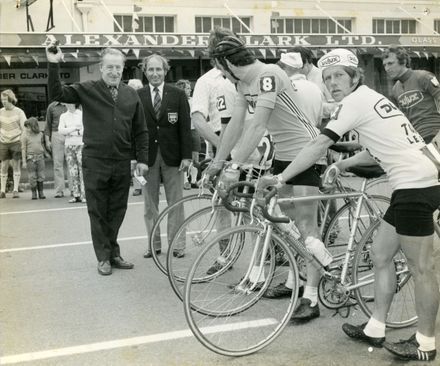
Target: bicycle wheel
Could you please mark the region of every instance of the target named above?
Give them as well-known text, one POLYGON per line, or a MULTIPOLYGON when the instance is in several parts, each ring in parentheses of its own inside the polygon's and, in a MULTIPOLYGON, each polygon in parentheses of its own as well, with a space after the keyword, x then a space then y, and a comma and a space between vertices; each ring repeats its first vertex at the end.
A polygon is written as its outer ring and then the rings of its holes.
POLYGON ((377 195, 381 196, 388 197, 390 198, 392 193, 392 189, 389 183, 388 179, 386 175, 377 178, 371 179, 368 180, 366 188, 366 192, 371 195, 377 195))
MULTIPOLYGON (((182 300, 184 283, 188 272, 198 255, 212 239, 216 235, 227 229, 242 224, 249 223, 250 219, 248 214, 235 214, 227 210, 221 205, 204 208, 194 213, 185 220, 176 233, 170 245, 167 255, 167 265, 168 277, 172 288, 178 297, 182 300), (174 253, 182 252, 184 256, 175 256, 174 253)), ((223 241, 219 246, 217 255, 220 256, 222 262, 227 262, 232 260, 231 255, 235 255, 230 243, 223 241), (221 257, 221 253, 226 253, 222 256, 221 257)), ((202 277, 195 280, 202 281, 211 274, 221 269, 221 264, 217 259, 202 277)))
MULTIPOLYGON (((353 224, 356 211, 356 200, 349 200, 346 204, 341 207, 332 218, 323 236, 324 243, 332 255, 335 262, 339 262, 344 259, 353 224)), ((358 222, 354 239, 356 244, 359 242, 366 230, 376 220, 384 214, 390 203, 390 199, 383 196, 370 196, 365 200, 361 209, 360 216, 358 222)))
MULTIPOLYGON (((397 275, 397 285, 387 319, 387 326, 391 328, 400 328, 410 326, 417 322, 414 293, 414 282, 407 265, 405 256, 400 249, 393 259, 397 275)), ((373 263, 370 254, 371 245, 380 225, 380 221, 377 221, 367 230, 357 248, 354 259, 352 280, 354 285, 365 281, 372 280, 371 282, 354 290, 355 296, 363 312, 369 317, 371 316, 374 303, 374 280, 373 263)))
POLYGON ((153 226, 149 239, 148 245, 154 262, 163 274, 167 275, 166 262, 166 255, 168 251, 169 244, 173 238, 167 238, 173 234, 167 232, 168 226, 168 219, 169 215, 178 210, 183 209, 185 218, 189 217, 194 212, 211 205, 212 195, 208 194, 193 194, 185 197, 164 209, 159 215, 153 226), (161 247, 161 253, 159 256, 154 249, 154 237, 157 241, 160 237, 161 247))
POLYGON ((250 262, 254 251, 257 259, 262 258, 261 248, 265 237, 265 232, 263 228, 255 226, 241 226, 225 231, 217 236, 204 248, 195 261, 188 274, 184 290, 184 305, 185 315, 190 328, 196 337, 205 347, 219 354, 230 356, 241 356, 250 354, 259 350, 271 343, 281 332, 289 321, 297 300, 298 292, 298 271, 295 260, 290 249, 274 232, 270 238, 264 264, 260 269, 266 278, 258 278, 256 273, 253 281, 242 281, 251 266, 250 262), (241 251, 217 273, 207 279, 205 274, 207 269, 218 256, 218 245, 221 240, 240 241, 241 251), (283 282, 287 279, 289 269, 293 275, 294 289, 290 298, 280 299, 267 299, 262 296, 272 281, 283 282), (285 263, 276 263, 276 253, 278 248, 285 253, 285 263), (204 276, 204 281, 193 281, 204 276))

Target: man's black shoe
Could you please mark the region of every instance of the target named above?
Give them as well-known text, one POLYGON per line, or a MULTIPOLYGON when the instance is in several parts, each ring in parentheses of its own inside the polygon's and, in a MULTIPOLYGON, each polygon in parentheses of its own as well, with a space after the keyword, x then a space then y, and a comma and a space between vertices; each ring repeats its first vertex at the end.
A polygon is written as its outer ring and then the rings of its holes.
POLYGON ((110 261, 111 266, 115 268, 122 269, 132 269, 134 266, 134 264, 126 261, 121 257, 119 256, 120 257, 115 257, 112 259, 110 261))
POLYGON ((112 268, 109 260, 106 261, 99 261, 97 269, 98 269, 98 273, 102 275, 111 275, 112 273, 112 268))
MULTIPOLYGON (((152 258, 152 253, 148 250, 144 253, 143 257, 146 258, 152 258)), ((161 249, 158 249, 155 251, 157 255, 161 254, 161 249)))
POLYGON ((351 338, 367 343, 372 346, 380 348, 382 347, 385 340, 385 337, 372 337, 368 336, 364 333, 364 329, 367 323, 362 324, 358 326, 349 324, 345 322, 342 326, 342 330, 343 330, 345 334, 351 338))
POLYGON ((406 360, 431 361, 436 358, 436 350, 427 351, 423 351, 419 350, 419 345, 414 334, 412 337, 407 340, 402 340, 396 343, 384 342, 383 347, 401 359, 406 360))
MULTIPOLYGON (((228 288, 235 290, 244 289, 250 289, 254 284, 254 282, 251 282, 249 279, 245 281, 242 286, 241 285, 239 289, 239 286, 242 281, 242 280, 235 284, 228 285, 228 288)), ((261 281, 256 283, 254 289, 253 287, 252 291, 259 291, 264 285, 265 281, 261 281)))
POLYGON ((132 195, 133 196, 138 196, 142 194, 142 190, 140 189, 134 189, 132 195))
POLYGON ((178 258, 183 258, 185 255, 184 250, 180 249, 181 250, 174 250, 173 253, 173 257, 180 259, 178 258))
MULTIPOLYGON (((277 286, 267 289, 265 293, 264 292, 263 297, 268 298, 279 298, 290 297, 292 293, 292 289, 289 288, 285 286, 285 283, 279 283, 277 286)), ((302 297, 304 291, 304 287, 300 286, 299 288, 298 297, 302 297)))
POLYGON ((312 307, 311 304, 311 300, 306 298, 300 298, 299 300, 299 304, 296 309, 295 309, 291 319, 293 322, 300 323, 308 322, 309 321, 320 316, 320 312, 318 303, 312 307))

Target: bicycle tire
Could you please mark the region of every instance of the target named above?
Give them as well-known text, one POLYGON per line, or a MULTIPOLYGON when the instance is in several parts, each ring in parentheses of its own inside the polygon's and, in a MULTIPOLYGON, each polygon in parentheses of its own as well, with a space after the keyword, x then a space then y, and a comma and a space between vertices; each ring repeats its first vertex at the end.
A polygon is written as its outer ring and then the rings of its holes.
POLYGON ((383 175, 377 178, 369 179, 366 186, 366 191, 368 194, 388 197, 390 198, 392 193, 392 189, 389 183, 389 181, 387 175, 383 175))
POLYGON ((299 284, 298 271, 292 252, 276 233, 272 233, 269 243, 271 248, 269 257, 264 258, 268 266, 265 280, 257 291, 235 286, 247 271, 249 264, 250 254, 255 246, 255 237, 263 237, 264 231, 263 227, 247 225, 226 230, 216 237, 204 248, 195 261, 188 274, 184 290, 184 305, 185 315, 190 328, 197 339, 206 347, 216 353, 228 356, 243 356, 256 352, 273 342, 282 331, 289 321, 297 301, 299 284), (238 259, 234 262, 234 266, 225 270, 218 276, 213 276, 211 281, 202 283, 194 283, 193 278, 199 273, 205 273, 206 269, 205 264, 209 265, 218 252, 218 241, 225 238, 230 238, 234 235, 244 237, 243 248, 238 259), (281 281, 285 281, 289 268, 292 272, 295 286, 290 297, 283 299, 270 299, 262 298, 263 294, 275 278, 281 281), (275 265, 275 246, 279 246, 285 253, 289 266, 275 265), (232 287, 226 285, 233 283, 232 287))
MULTIPOLYGON (((357 201, 355 200, 350 200, 337 210, 337 211, 330 221, 323 235, 323 242, 337 262, 343 260, 346 252, 355 214, 357 201)), ((388 197, 377 195, 373 195, 368 197, 368 201, 364 201, 355 237, 355 243, 359 242, 365 232, 377 218, 372 206, 378 210, 381 218, 390 204, 390 200, 388 197)))
MULTIPOLYGON (((417 322, 417 317, 415 308, 414 291, 414 283, 413 278, 407 269, 406 259, 401 249, 394 258, 395 269, 405 271, 397 277, 397 286, 388 315, 386 325, 391 328, 401 328, 413 325, 417 322)), ((352 279, 354 285, 368 278, 374 279, 373 266, 370 254, 371 244, 380 225, 380 220, 371 225, 364 235, 358 246, 354 257, 352 279)), ((374 283, 356 288, 354 292, 357 301, 360 307, 367 317, 370 317, 372 313, 371 307, 374 302, 374 283)))
MULTIPOLYGON (((226 209, 221 205, 217 205, 213 207, 207 207, 195 212, 185 220, 176 233, 170 245, 167 255, 167 271, 171 287, 180 300, 183 300, 183 289, 187 274, 195 259, 201 251, 212 239, 216 235, 232 226, 236 226, 250 221, 249 215, 243 214, 234 214, 226 209), (230 219, 222 223, 220 222, 225 219, 218 217, 223 213, 227 213, 230 219), (184 257, 174 256, 173 252, 183 251, 184 257), (229 227, 220 228, 226 223, 229 227)), ((229 256, 238 255, 237 250, 232 251, 225 247, 225 251, 229 256)), ((210 278, 210 274, 205 274, 195 280, 200 282, 210 278)), ((234 258, 225 256, 224 260, 233 264, 234 258)), ((221 254, 220 248, 217 254, 221 254)))
POLYGON ((159 215, 154 224, 148 239, 148 248, 154 262, 159 269, 163 274, 167 275, 166 260, 166 255, 168 251, 169 244, 171 241, 166 234, 160 234, 161 231, 167 233, 167 227, 168 215, 174 210, 184 205, 184 214, 186 218, 195 211, 212 204, 211 203, 213 195, 207 194, 195 194, 193 195, 189 195, 184 197, 170 206, 164 209, 159 215), (153 240, 156 236, 160 236, 161 244, 161 256, 153 249, 153 240))

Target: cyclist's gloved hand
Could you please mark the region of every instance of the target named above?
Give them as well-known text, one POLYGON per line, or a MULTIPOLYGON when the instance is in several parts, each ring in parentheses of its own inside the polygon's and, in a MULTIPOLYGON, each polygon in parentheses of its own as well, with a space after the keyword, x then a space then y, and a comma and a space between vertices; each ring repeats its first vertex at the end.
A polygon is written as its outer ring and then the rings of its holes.
POLYGON ((225 190, 226 190, 233 184, 239 181, 240 175, 240 170, 238 165, 237 164, 233 164, 228 166, 220 173, 219 179, 217 185, 218 189, 225 190))
POLYGON ((340 170, 336 164, 332 164, 327 168, 322 177, 321 182, 321 183, 323 190, 329 191, 333 189, 335 186, 335 184, 339 175, 341 171, 340 170))
POLYGON ((212 177, 213 177, 219 174, 219 173, 222 169, 224 165, 224 161, 220 161, 212 160, 209 164, 207 168, 205 169, 204 174, 209 176, 212 177))
POLYGON ((282 187, 283 185, 278 175, 266 175, 261 177, 258 181, 257 186, 257 191, 261 191, 265 189, 267 187, 272 186, 278 188, 278 189, 282 187))

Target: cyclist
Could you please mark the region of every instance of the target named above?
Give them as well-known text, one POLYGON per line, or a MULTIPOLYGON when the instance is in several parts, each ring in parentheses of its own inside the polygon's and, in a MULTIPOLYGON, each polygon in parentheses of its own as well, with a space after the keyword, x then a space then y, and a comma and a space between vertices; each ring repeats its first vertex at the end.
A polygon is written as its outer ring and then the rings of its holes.
POLYGON ((403 47, 388 47, 382 55, 383 65, 387 74, 396 83, 393 87, 391 100, 403 111, 414 127, 424 139, 426 143, 430 143, 440 129, 440 83, 433 73, 423 70, 414 70, 410 69, 410 57, 403 47))
MULTIPOLYGON (((247 110, 253 115, 252 128, 245 130, 243 140, 247 142, 236 150, 233 161, 237 166, 245 162, 267 130, 272 137, 275 145, 275 156, 273 166, 275 173, 280 173, 296 156, 303 147, 317 137, 319 132, 315 126, 317 121, 312 121, 302 110, 302 103, 308 102, 292 86, 287 74, 276 65, 265 64, 257 60, 250 50, 246 48, 244 42, 227 30, 218 28, 211 31, 208 43, 208 49, 217 66, 228 79, 236 83, 238 92, 231 119, 225 131, 217 154, 209 169, 210 173, 215 173, 222 168, 225 160, 241 135, 247 110)), ((310 265, 307 270, 307 282, 303 296, 292 318, 295 321, 307 321, 320 316, 317 295, 317 288, 320 278, 319 272, 310 265)), ((317 221, 317 202, 296 204, 294 209, 290 206, 280 207, 295 222, 303 237, 319 240, 317 221)), ((291 181, 280 193, 283 197, 294 195, 299 196, 317 194, 320 180, 317 168, 313 166, 300 176, 291 181)), ((294 278, 290 275, 285 285, 292 287, 294 278)), ((257 282, 262 280, 250 277, 250 281, 257 282)), ((319 241, 320 245, 324 247, 323 243, 319 241)))
POLYGON ((366 150, 350 158, 337 163, 337 167, 342 170, 354 165, 370 164, 376 160, 386 172, 393 190, 390 207, 385 214, 371 249, 375 275, 375 303, 372 316, 367 323, 359 326, 343 324, 343 331, 350 337, 377 347, 383 346, 389 351, 403 359, 412 359, 426 361, 436 358, 435 339, 435 325, 440 295, 433 262, 433 213, 440 203, 440 188, 436 166, 424 153, 426 146, 421 136, 417 133, 408 120, 396 106, 382 95, 363 85, 363 72, 358 66, 358 59, 351 51, 336 48, 319 59, 318 65, 323 71, 323 77, 327 87, 339 105, 328 125, 313 143, 305 147, 291 164, 279 175, 261 182, 262 187, 267 184, 281 184, 296 176, 315 163, 318 158, 347 131, 356 129, 366 150), (406 256, 409 268, 414 278, 416 311, 418 316, 418 328, 416 334, 407 340, 396 343, 385 342, 385 322, 396 288, 396 275, 392 259, 401 247, 406 256))

